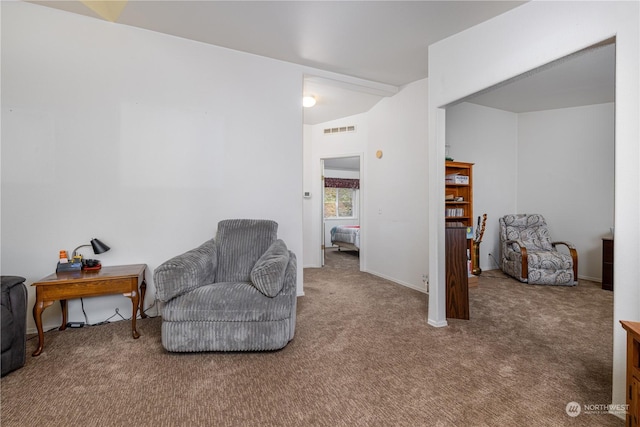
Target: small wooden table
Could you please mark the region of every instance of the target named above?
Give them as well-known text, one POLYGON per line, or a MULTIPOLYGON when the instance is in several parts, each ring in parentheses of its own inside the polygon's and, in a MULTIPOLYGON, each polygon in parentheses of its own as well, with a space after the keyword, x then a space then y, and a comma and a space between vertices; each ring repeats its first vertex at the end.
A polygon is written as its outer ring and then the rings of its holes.
POLYGON ((140 335, 136 329, 136 321, 138 305, 142 319, 147 317, 143 310, 144 298, 146 290, 145 274, 146 264, 136 264, 134 265, 112 266, 104 267, 96 271, 79 271, 54 273, 32 284, 36 289, 36 300, 33 310, 33 314, 37 329, 39 341, 37 349, 33 352, 32 356, 37 356, 41 354, 44 344, 44 337, 42 321, 42 314, 43 310, 53 304, 55 300, 60 300, 62 311, 62 324, 58 330, 65 330, 67 323, 67 300, 71 299, 121 293, 131 299, 133 305, 132 322, 132 338, 137 339, 140 335), (137 289, 140 288, 140 297, 137 289))
POLYGON ((628 407, 626 417, 626 426, 631 427, 638 426, 640 422, 640 322, 636 322, 621 320, 620 322, 627 333, 627 347, 626 392, 626 403, 628 407))

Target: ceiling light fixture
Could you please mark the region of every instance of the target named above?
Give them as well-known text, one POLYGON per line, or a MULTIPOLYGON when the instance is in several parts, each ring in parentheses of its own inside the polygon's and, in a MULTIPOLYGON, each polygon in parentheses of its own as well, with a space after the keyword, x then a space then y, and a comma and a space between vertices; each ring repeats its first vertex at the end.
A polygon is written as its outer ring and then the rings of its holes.
POLYGON ((314 96, 304 96, 302 101, 303 107, 308 108, 312 107, 316 104, 316 100, 314 96))

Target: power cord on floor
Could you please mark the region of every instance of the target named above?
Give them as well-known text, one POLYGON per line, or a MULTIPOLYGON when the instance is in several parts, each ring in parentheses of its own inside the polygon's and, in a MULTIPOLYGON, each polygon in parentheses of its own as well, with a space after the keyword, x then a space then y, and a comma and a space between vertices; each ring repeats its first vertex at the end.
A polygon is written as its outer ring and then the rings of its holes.
POLYGON ((490 254, 489 252, 489 258, 493 260, 493 262, 498 269, 500 266, 500 265, 491 252, 490 254))
POLYGON ((81 306, 82 310, 85 320, 85 324, 89 326, 88 317, 85 310, 84 305, 83 298, 80 298, 81 306))
MULTIPOLYGON (((110 323, 110 320, 118 316, 123 320, 131 320, 131 317, 127 318, 120 313, 119 308, 115 308, 115 313, 109 317, 102 321, 93 324, 89 323, 87 314, 84 306, 84 302, 83 298, 80 298, 81 308, 85 321, 84 323, 74 327, 90 326, 99 326, 104 325, 110 323)), ((150 306, 145 309, 143 307, 143 311, 147 316, 147 318, 154 318, 159 316, 158 308, 156 306, 158 300, 156 297, 153 302, 150 306), (153 308, 156 308, 155 315, 150 315, 146 313, 153 308)), ((48 332, 59 329, 58 327, 54 327, 44 332, 48 332)), ((137 319, 142 319, 141 313, 137 314, 137 319)), ((36 335, 28 338, 28 339, 32 339, 37 337, 37 333, 36 335)), ((69 325, 73 322, 68 322, 67 325, 69 327, 73 327, 69 325)))
POLYGON ((142 311, 146 314, 148 318, 154 318, 159 316, 158 307, 156 307, 156 305, 158 301, 157 296, 155 299, 154 297, 153 303, 147 308, 142 311), (156 308, 155 313, 155 315, 150 315, 146 313, 153 308, 156 308))

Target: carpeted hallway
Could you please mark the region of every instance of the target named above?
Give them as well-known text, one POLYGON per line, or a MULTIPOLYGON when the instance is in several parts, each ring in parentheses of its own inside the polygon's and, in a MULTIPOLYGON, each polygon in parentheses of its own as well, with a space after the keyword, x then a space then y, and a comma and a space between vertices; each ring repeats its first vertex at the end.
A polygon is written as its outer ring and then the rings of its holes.
POLYGON ((298 299, 298 321, 295 339, 281 351, 264 353, 168 354, 160 346, 160 318, 139 320, 140 340, 131 339, 129 321, 46 334, 43 354, 35 359, 30 356, 37 342, 29 340, 26 366, 1 380, 1 422, 3 426, 52 425, 76 426, 83 425, 118 426, 123 425, 290 426, 623 426, 623 420, 607 414, 582 414, 572 419, 564 411, 572 400, 581 404, 609 404, 611 396, 612 322, 612 293, 600 289, 599 284, 583 281, 575 288, 528 286, 507 278, 497 271, 483 272, 479 287, 471 289, 471 321, 451 320, 445 329, 427 326, 427 295, 357 270, 358 257, 350 253, 327 251, 327 265, 321 269, 305 269, 305 296, 298 299))

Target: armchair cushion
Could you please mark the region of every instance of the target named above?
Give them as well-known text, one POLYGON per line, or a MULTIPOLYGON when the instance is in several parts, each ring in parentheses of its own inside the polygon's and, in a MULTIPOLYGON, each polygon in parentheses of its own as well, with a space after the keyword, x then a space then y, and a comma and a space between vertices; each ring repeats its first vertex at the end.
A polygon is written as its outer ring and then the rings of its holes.
POLYGON ((247 283, 222 282, 204 286, 169 301, 164 308, 163 315, 163 321, 178 322, 186 321, 197 322, 271 322, 286 319, 290 316, 290 298, 286 295, 279 295, 273 298, 267 298, 253 286, 247 283))
MULTIPOLYGON (((517 240, 523 246, 530 250, 539 250, 548 251, 553 250, 546 223, 541 215, 535 214, 521 217, 515 216, 509 217, 510 221, 505 226, 506 240, 517 240)), ((511 245, 513 251, 520 252, 520 247, 516 242, 511 245)))
POLYGON ((254 266, 250 274, 251 282, 261 293, 269 297, 274 297, 283 289, 285 271, 289 261, 289 252, 283 240, 277 239, 258 260, 254 266))
POLYGON ((278 225, 275 221, 267 220, 243 219, 230 219, 219 222, 215 240, 217 247, 217 265, 216 282, 249 282, 252 269, 257 261, 277 238, 278 225))
POLYGON ((156 296, 161 302, 166 302, 175 297, 184 294, 202 286, 215 282, 217 259, 215 241, 211 239, 200 246, 187 252, 177 256, 161 264, 154 272, 154 282, 156 289, 156 296))

